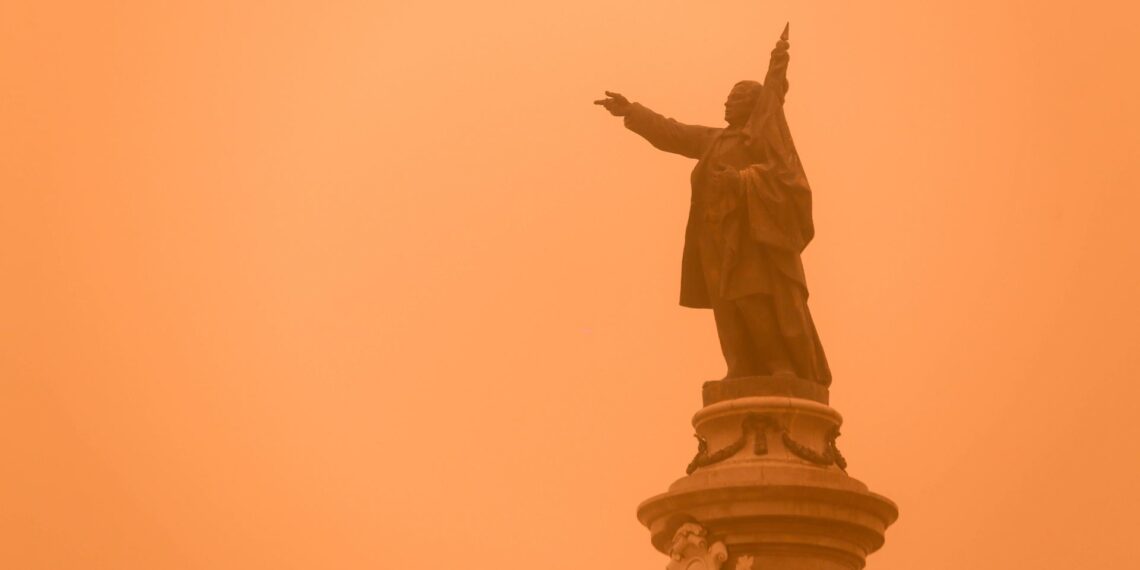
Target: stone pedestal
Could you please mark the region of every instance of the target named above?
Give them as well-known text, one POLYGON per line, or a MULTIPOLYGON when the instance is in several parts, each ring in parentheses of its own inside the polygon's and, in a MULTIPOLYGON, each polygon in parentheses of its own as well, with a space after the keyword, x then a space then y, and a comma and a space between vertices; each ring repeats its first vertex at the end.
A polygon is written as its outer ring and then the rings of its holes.
POLYGON ((827 389, 799 379, 758 377, 705 383, 704 405, 693 418, 700 449, 688 468, 689 474, 673 483, 667 492, 648 499, 638 507, 638 519, 649 528, 653 545, 672 559, 669 568, 718 570, 723 563, 729 570, 857 570, 864 567, 866 556, 883 546, 885 529, 897 519, 898 509, 889 499, 868 491, 867 486, 846 474, 846 462, 836 444, 842 417, 827 405, 827 389), (682 539, 699 535, 709 549, 725 548, 725 555, 694 557, 692 544, 682 539))

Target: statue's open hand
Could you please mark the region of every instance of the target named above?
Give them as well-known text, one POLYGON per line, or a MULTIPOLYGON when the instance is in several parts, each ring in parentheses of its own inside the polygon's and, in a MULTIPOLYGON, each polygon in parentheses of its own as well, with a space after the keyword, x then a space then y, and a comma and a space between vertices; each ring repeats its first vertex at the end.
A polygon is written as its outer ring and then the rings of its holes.
POLYGON ((614 116, 624 116, 628 114, 632 105, 629 100, 619 93, 607 91, 604 92, 608 98, 594 101, 594 104, 601 105, 614 116))

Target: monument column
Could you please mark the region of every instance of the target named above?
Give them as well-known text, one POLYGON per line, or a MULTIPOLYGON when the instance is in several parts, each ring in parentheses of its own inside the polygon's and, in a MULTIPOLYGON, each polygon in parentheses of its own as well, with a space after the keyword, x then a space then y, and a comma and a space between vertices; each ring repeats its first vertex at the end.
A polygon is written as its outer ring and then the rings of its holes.
POLYGON ((866 485, 846 474, 847 464, 836 443, 842 418, 828 403, 827 389, 818 384, 794 378, 752 377, 706 382, 703 389, 703 407, 692 417, 700 446, 688 469, 689 474, 673 483, 668 491, 644 501, 638 508, 638 518, 650 530, 652 545, 670 557, 669 570, 857 570, 864 567, 866 556, 883 546, 885 529, 897 519, 898 509, 889 499, 869 491, 866 485))

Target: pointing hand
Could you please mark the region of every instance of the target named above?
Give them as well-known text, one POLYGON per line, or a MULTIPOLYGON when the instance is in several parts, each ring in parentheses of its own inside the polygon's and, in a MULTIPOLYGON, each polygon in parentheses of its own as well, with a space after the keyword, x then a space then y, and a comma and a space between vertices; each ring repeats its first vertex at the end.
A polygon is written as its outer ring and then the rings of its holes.
POLYGON ((594 104, 601 105, 614 116, 624 116, 629 113, 631 106, 630 101, 620 93, 604 91, 608 98, 594 101, 594 104))

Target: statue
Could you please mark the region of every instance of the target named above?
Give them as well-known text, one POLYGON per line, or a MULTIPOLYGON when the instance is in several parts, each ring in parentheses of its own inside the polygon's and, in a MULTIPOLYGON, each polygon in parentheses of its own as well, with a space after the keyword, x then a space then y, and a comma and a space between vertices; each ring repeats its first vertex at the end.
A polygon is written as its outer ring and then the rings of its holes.
POLYGON ((691 176, 692 196, 683 249, 680 304, 687 307, 712 309, 727 368, 726 380, 754 376, 796 377, 829 386, 831 374, 807 304, 808 292, 800 254, 815 234, 811 214, 811 192, 783 113, 783 102, 787 90, 788 30, 786 26, 772 53, 764 83, 746 80, 734 85, 725 103, 726 128, 687 125, 664 117, 618 93, 606 91, 607 99, 594 101, 615 116, 623 117, 625 126, 649 141, 655 148, 698 160, 691 176))

